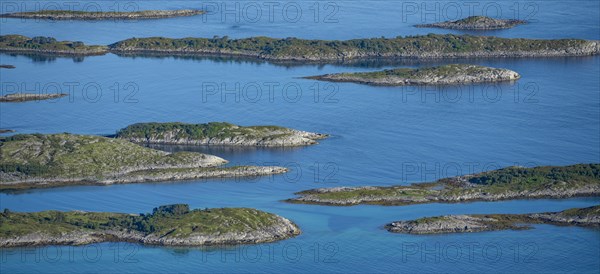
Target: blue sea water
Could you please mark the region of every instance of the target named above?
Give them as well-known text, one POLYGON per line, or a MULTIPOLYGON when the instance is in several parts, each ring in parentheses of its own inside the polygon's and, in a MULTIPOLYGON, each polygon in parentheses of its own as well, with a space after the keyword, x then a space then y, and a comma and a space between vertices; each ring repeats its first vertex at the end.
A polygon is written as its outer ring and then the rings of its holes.
MULTIPOLYGON (((0 69, 0 87, 3 94, 14 92, 63 92, 71 95, 57 100, 0 105, 0 128, 14 129, 19 133, 72 133, 109 135, 132 123, 154 121, 210 122, 223 121, 244 125, 274 124, 333 135, 316 146, 285 149, 238 149, 223 147, 158 147, 165 150, 195 150, 227 158, 232 164, 284 165, 292 169, 288 174, 251 179, 245 178, 121 185, 101 187, 79 186, 0 194, 0 207, 16 211, 71 210, 126 212, 147 212, 157 205, 187 202, 192 208, 217 207, 252 207, 282 215, 296 222, 304 233, 295 238, 271 244, 212 248, 167 248, 118 243, 107 243, 87 246, 2 249, 0 255, 1 273, 30 272, 281 272, 557 272, 598 273, 600 269, 600 232, 591 229, 537 225, 531 230, 450 235, 416 236, 387 233, 382 226, 392 221, 447 214, 478 213, 517 213, 554 211, 600 204, 599 198, 434 204, 393 207, 370 206, 334 207, 282 203, 297 191, 319 187, 407 184, 510 166, 565 165, 600 161, 600 57, 367 62, 348 65, 282 64, 225 58, 121 57, 112 54, 74 59, 0 54, 0 63, 16 65, 16 69, 0 69), (395 67, 421 67, 447 63, 472 63, 515 70, 523 77, 514 83, 449 87, 374 87, 345 83, 314 82, 300 77, 335 72, 376 70, 395 67)), ((168 9, 206 7, 213 11, 205 16, 129 22, 51 22, 43 20, 0 19, 0 34, 42 35, 94 44, 107 44, 131 37, 162 36, 171 37, 260 36, 332 39, 463 32, 415 28, 413 24, 453 19, 453 10, 470 15, 462 2, 426 1, 327 1, 279 2, 271 19, 263 2, 241 1, 196 2, 192 1, 95 1, 102 8, 168 9), (293 9, 303 12, 296 23, 293 9), (262 6, 261 15, 256 19, 256 5, 262 6)), ((600 3, 596 1, 475 1, 474 13, 502 17, 527 19, 532 23, 507 30, 479 33, 504 37, 545 38, 575 38, 600 40, 600 3)), ((19 8, 33 10, 37 1, 1 2, 2 12, 9 12, 15 2, 19 8)), ((74 1, 55 1, 49 2, 62 7, 74 1)))

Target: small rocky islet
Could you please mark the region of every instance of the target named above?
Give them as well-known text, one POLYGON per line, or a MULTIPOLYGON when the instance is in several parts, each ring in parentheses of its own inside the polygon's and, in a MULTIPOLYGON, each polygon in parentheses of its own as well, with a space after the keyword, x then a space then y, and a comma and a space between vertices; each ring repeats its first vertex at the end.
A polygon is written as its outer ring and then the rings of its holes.
POLYGON ((425 35, 390 38, 375 38, 344 40, 312 40, 293 38, 283 38, 255 37, 239 39, 230 39, 226 37, 202 38, 184 38, 176 39, 160 37, 140 38, 131 38, 108 45, 86 45, 81 42, 59 41, 50 37, 35 37, 31 38, 19 35, 8 35, 0 36, 0 52, 33 53, 61 55, 101 55, 109 52, 126 56, 136 56, 149 54, 169 56, 173 55, 243 57, 271 61, 300 62, 344 62, 356 60, 417 58, 416 59, 465 58, 532 57, 573 56, 585 56, 600 54, 600 42, 591 40, 571 39, 559 39, 549 40, 539 39, 505 38, 486 36, 443 34, 429 34, 425 35))
POLYGON ((17 68, 13 65, 2 64, 1 63, 0 68, 9 69, 13 69, 17 68))
POLYGON ((402 68, 371 72, 341 73, 304 77, 308 79, 337 82, 347 82, 371 85, 388 86, 427 85, 450 85, 492 82, 515 81, 521 77, 518 73, 508 69, 496 68, 466 64, 450 64, 441 66, 414 69, 410 68, 402 68))
POLYGON ((527 23, 527 21, 514 19, 497 19, 484 16, 471 16, 469 17, 452 21, 448 21, 429 24, 421 24, 415 25, 415 27, 424 28, 442 28, 446 29, 469 30, 491 30, 506 29, 514 27, 518 25, 525 24, 527 23))
POLYGON ((16 93, 12 94, 8 94, 1 96, 0 97, 0 102, 4 102, 11 103, 20 102, 33 101, 46 100, 59 98, 63 97, 68 95, 67 94, 59 93, 50 93, 46 94, 40 93, 16 93))
POLYGON ((287 168, 274 166, 243 166, 219 167, 228 161, 216 156, 192 152, 182 152, 170 153, 141 146, 125 140, 98 136, 66 134, 19 134, 7 137, 0 137, 0 191, 53 187, 68 185, 102 185, 145 182, 156 182, 210 178, 260 176, 276 174, 287 172, 287 168))
POLYGON ((7 209, 0 213, 0 247, 38 246, 51 245, 80 245, 103 242, 129 242, 150 245, 173 246, 204 246, 265 243, 286 239, 299 235, 301 231, 296 224, 283 217, 251 208, 232 208, 190 209, 186 203, 155 207, 152 213, 140 214, 72 211, 68 212, 56 211, 48 211, 25 213, 11 211, 7 209))
POLYGON ((176 123, 140 123, 131 125, 117 132, 116 138, 123 139, 136 143, 148 144, 193 145, 216 145, 239 146, 253 146, 276 147, 303 146, 317 144, 317 140, 323 139, 328 137, 328 135, 275 126, 241 126, 223 122, 214 122, 202 124, 191 124, 174 122, 176 123))
POLYGON ((488 231, 506 230, 510 229, 515 230, 530 229, 529 224, 548 224, 566 226, 579 226, 600 228, 600 205, 584 208, 575 208, 557 212, 536 213, 522 214, 486 214, 464 215, 451 215, 421 218, 414 220, 392 222, 384 227, 390 232, 413 234, 431 234, 454 233, 464 233, 488 231))
POLYGON ((493 201, 517 199, 556 198, 600 196, 600 164, 577 164, 569 166, 544 166, 528 168, 522 167, 511 167, 475 174, 441 179, 435 182, 406 185, 379 187, 375 186, 322 188, 303 191, 296 193, 299 197, 285 200, 290 203, 311 204, 337 206, 349 206, 362 204, 385 205, 404 205, 434 203, 453 203, 475 201, 493 201))
POLYGON ((204 14, 205 12, 201 10, 185 9, 179 10, 149 10, 126 12, 116 12, 112 11, 108 12, 94 11, 57 10, 45 10, 24 12, 20 12, 0 14, 0 18, 40 19, 53 20, 106 20, 113 19, 126 20, 149 19, 155 19, 191 16, 204 14))

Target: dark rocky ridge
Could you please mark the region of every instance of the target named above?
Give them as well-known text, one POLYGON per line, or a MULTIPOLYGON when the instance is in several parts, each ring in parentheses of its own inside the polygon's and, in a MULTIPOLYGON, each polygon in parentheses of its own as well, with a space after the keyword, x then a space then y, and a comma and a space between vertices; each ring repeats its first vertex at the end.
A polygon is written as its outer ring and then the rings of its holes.
POLYGON ((66 94, 47 94, 27 93, 17 93, 13 94, 9 94, 2 96, 0 96, 0 102, 21 102, 30 101, 45 100, 59 98, 66 96, 68 95, 66 94))

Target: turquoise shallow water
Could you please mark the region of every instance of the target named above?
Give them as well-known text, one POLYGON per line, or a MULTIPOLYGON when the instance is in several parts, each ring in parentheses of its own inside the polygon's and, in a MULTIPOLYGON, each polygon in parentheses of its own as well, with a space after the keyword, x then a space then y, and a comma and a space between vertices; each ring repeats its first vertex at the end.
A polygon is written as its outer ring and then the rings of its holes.
MULTIPOLYGON (((80 247, 1 249, 0 267, 3 273, 34 272, 168 271, 173 272, 256 272, 260 271, 313 272, 331 271, 348 272, 562 272, 597 273, 600 266, 600 234, 597 230, 541 225, 531 230, 420 237, 387 233, 381 226, 391 221, 446 214, 473 213, 516 213, 553 211, 599 204, 600 199, 528 200, 487 203, 438 204, 397 207, 362 206, 328 207, 280 203, 297 191, 316 187, 405 184, 513 165, 561 165, 600 161, 600 58, 496 59, 382 63, 366 62, 350 66, 328 65, 285 65, 215 58, 134 58, 109 55, 76 59, 0 55, 1 64, 14 64, 17 69, 0 71, 2 93, 15 90, 72 92, 71 96, 52 101, 0 105, 0 128, 10 128, 22 133, 48 133, 65 132, 108 135, 131 123, 149 121, 176 121, 193 122, 226 121, 244 125, 273 124, 332 134, 331 138, 311 147, 288 149, 252 149, 161 147, 166 150, 196 150, 221 156, 236 164, 276 164, 291 167, 290 174, 254 179, 211 180, 95 187, 67 187, 0 195, 0 207, 18 211, 35 211, 51 209, 127 212, 147 212, 159 204, 188 203, 193 207, 253 207, 282 215, 298 223, 304 233, 297 238, 265 245, 200 249, 148 247, 110 243, 80 247), (523 75, 517 83, 445 88, 399 88, 320 83, 298 77, 346 71, 365 71, 402 66, 417 67, 457 62, 509 68, 523 75)), ((94 43, 110 43, 124 38, 160 35, 171 37, 227 35, 231 37, 265 36, 334 39, 450 32, 443 30, 416 29, 409 26, 420 22, 420 15, 406 15, 400 1, 375 1, 368 5, 358 1, 338 1, 337 23, 309 17, 312 2, 299 5, 306 15, 293 24, 282 17, 251 22, 212 15, 204 22, 202 17, 132 22, 35 22, 1 18, 1 34, 45 35, 94 43)), ((509 30, 484 33, 506 37, 600 39, 598 1, 536 2, 535 22, 509 30)), ((194 7, 195 3, 185 1, 159 2, 138 2, 141 9, 194 7)), ((481 4, 498 3, 508 18, 514 2, 480 2, 481 4)), ((123 2, 96 2, 105 7, 123 2)), ((516 2, 523 9, 526 2, 516 2)), ((34 1, 17 1, 29 5, 34 1)), ((443 6, 453 2, 436 2, 443 6)))

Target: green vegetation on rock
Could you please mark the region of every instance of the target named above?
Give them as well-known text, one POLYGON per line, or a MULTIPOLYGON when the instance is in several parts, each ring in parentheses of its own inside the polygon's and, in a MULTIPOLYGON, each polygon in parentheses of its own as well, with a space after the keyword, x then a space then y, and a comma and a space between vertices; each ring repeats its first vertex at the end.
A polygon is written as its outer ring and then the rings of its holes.
POLYGON ((431 27, 451 29, 476 30, 490 30, 511 28, 518 25, 528 23, 524 20, 506 19, 496 19, 484 16, 471 16, 466 18, 453 21, 449 21, 430 24, 420 24, 415 27, 431 27))
POLYGON ((381 71, 348 73, 326 74, 327 75, 305 77, 311 79, 339 82, 350 82, 374 85, 429 85, 452 84, 460 84, 490 82, 511 81, 519 79, 520 75, 516 72, 505 69, 466 64, 451 64, 439 66, 414 69, 408 68, 389 69, 381 71))
POLYGON ((224 159, 215 156, 192 152, 169 153, 140 146, 125 140, 94 136, 63 134, 27 134, 0 138, 0 190, 55 186, 73 184, 103 184, 179 180, 215 177, 254 176, 281 173, 287 169, 276 167, 258 167, 248 166, 219 168, 215 167, 227 163, 224 159))
POLYGON ((299 234, 300 230, 292 223, 280 216, 250 208, 231 208, 199 209, 191 210, 187 204, 176 204, 157 207, 150 214, 132 214, 73 211, 69 212, 53 211, 46 211, 30 213, 18 213, 5 209, 0 215, 0 246, 11 246, 55 244, 81 244, 114 240, 121 241, 133 241, 152 244, 177 245, 198 245, 228 243, 245 243, 245 240, 252 240, 256 242, 271 241, 280 238, 290 237, 299 234), (255 235, 253 239, 244 239, 245 235, 258 232, 263 234, 255 235), (81 241, 71 239, 72 235, 79 235, 81 241), (229 239, 222 237, 227 234, 229 239))
POLYGON ((449 203, 454 202, 485 200, 489 201, 510 199, 547 197, 552 198, 600 195, 600 164, 579 164, 568 166, 544 166, 531 168, 517 167, 509 167, 473 175, 468 175, 442 179, 432 183, 419 183, 406 186, 374 187, 359 187, 314 189, 295 193, 301 197, 286 200, 287 202, 330 205, 345 205, 368 204, 397 205, 443 202, 449 203))
POLYGON ((530 224, 547 224, 567 226, 572 225, 576 226, 595 227, 600 227, 600 205, 586 208, 575 208, 557 212, 553 212, 522 214, 483 214, 461 215, 451 215, 420 218, 415 220, 401 221, 393 222, 385 226, 388 231, 398 233, 423 234, 458 233, 504 230, 510 229, 515 230, 530 229, 530 224))
POLYGON ((144 143, 173 144, 206 145, 212 144, 219 145, 260 146, 294 146, 316 144, 315 140, 328 137, 327 135, 302 131, 276 126, 240 126, 228 123, 220 122, 213 122, 204 124, 168 123, 140 123, 131 125, 117 132, 117 138, 126 139, 133 142, 144 143))
POLYGON ((598 42, 574 39, 549 40, 493 37, 489 36, 456 35, 450 34, 442 35, 436 34, 431 34, 423 36, 413 36, 390 38, 355 39, 342 41, 338 40, 307 40, 295 38, 278 39, 265 37, 256 37, 240 39, 230 39, 226 37, 204 38, 189 38, 173 39, 160 37, 140 38, 132 38, 109 45, 111 51, 124 53, 137 51, 194 54, 211 53, 218 54, 251 56, 266 59, 317 61, 337 60, 358 58, 417 57, 431 58, 446 57, 482 57, 580 55, 598 54, 600 48, 598 42))
POLYGON ((86 45, 82 42, 76 41, 58 41, 54 38, 50 37, 45 37, 39 36, 31 38, 20 35, 4 35, 0 37, 0 51, 19 51, 57 54, 80 55, 86 55, 103 54, 107 52, 107 46, 90 46, 86 45))

